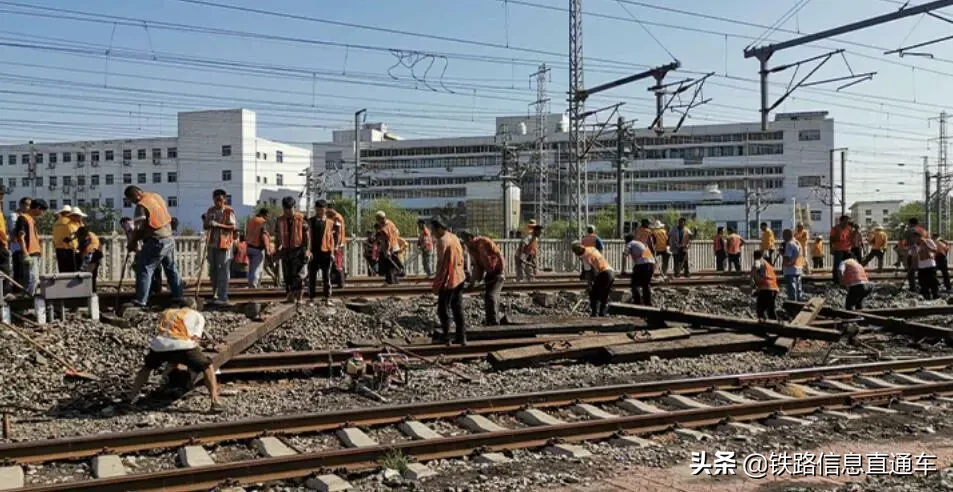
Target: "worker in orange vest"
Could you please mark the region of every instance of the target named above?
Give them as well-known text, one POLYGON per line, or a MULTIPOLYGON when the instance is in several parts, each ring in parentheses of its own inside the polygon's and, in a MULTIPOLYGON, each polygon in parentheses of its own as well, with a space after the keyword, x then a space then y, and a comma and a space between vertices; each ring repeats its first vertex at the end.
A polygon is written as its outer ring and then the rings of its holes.
POLYGON ((908 286, 913 293, 923 289, 919 288, 920 283, 918 277, 919 272, 917 255, 918 253, 918 236, 922 238, 929 239, 929 234, 924 227, 920 225, 917 217, 911 217, 908 221, 907 226, 903 234, 903 238, 907 247, 906 261, 908 286))
POLYGON ((793 232, 789 229, 784 229, 782 232, 783 243, 782 248, 782 264, 786 290, 788 300, 795 301, 801 301, 803 296, 802 283, 802 276, 805 263, 805 254, 801 247, 799 242, 794 239, 793 232))
POLYGON ((607 316, 609 295, 615 279, 614 272, 606 259, 596 248, 583 246, 581 242, 577 241, 572 244, 572 250, 582 261, 584 270, 595 272, 592 276, 592 284, 589 290, 589 296, 591 316, 596 317, 603 317, 607 316))
POLYGON ((731 227, 727 228, 728 235, 725 239, 725 250, 727 255, 728 263, 727 270, 730 272, 734 266, 734 272, 741 272, 741 260, 742 248, 746 241, 731 227))
POLYGON ((757 289, 756 311, 758 320, 770 319, 777 320, 776 307, 776 300, 779 290, 776 273, 772 265, 764 259, 764 253, 759 249, 753 253, 753 263, 751 271, 751 277, 757 289))
POLYGON ((914 229, 913 236, 915 239, 914 247, 917 270, 917 278, 920 289, 920 293, 927 301, 939 298, 939 283, 937 279, 937 266, 936 255, 938 251, 937 245, 933 240, 926 236, 921 228, 914 229))
POLYGON ((850 219, 847 215, 839 218, 839 224, 835 225, 830 232, 830 244, 832 255, 832 272, 835 283, 839 282, 840 268, 839 270, 840 263, 850 251, 852 247, 851 237, 852 231, 850 224, 850 219))
POLYGON ((344 254, 344 247, 348 242, 346 223, 344 216, 335 209, 335 204, 333 200, 326 200, 327 210, 326 214, 328 219, 337 222, 340 228, 339 233, 339 239, 337 247, 332 255, 331 271, 330 275, 334 286, 339 289, 343 289, 346 284, 346 279, 348 274, 344 254))
POLYGON ((322 290, 326 305, 331 303, 331 291, 332 287, 331 274, 335 253, 341 240, 342 225, 327 213, 327 203, 325 199, 320 199, 315 202, 315 214, 308 219, 308 229, 311 235, 310 239, 311 257, 308 267, 308 293, 310 302, 314 302, 316 291, 316 284, 318 272, 322 277, 322 290))
POLYGON ((808 275, 811 271, 811 265, 806 260, 809 253, 809 242, 810 236, 809 232, 805 227, 803 223, 798 222, 794 234, 794 239, 798 242, 801 247, 801 250, 805 258, 805 268, 804 272, 808 275))
POLYGON ((213 193, 213 206, 208 209, 204 216, 203 226, 207 233, 207 258, 210 269, 210 280, 213 287, 214 298, 210 305, 223 305, 228 303, 228 298, 230 271, 234 240, 237 229, 237 222, 234 210, 227 203, 227 192, 222 189, 216 189, 213 193))
POLYGON ((869 281, 866 271, 861 263, 849 255, 843 260, 839 266, 841 283, 847 290, 845 309, 850 310, 859 310, 863 309, 863 301, 872 291, 872 285, 869 281))
POLYGON ((519 253, 517 259, 517 282, 524 280, 529 282, 533 282, 537 276, 540 237, 544 227, 537 225, 532 225, 532 232, 523 238, 519 246, 519 253))
POLYGON ((814 237, 814 240, 811 245, 812 265, 814 269, 823 269, 823 237, 819 234, 814 237))
POLYGON ((271 236, 267 231, 267 223, 269 212, 267 208, 261 208, 253 217, 248 220, 245 235, 247 243, 248 269, 248 288, 259 288, 266 257, 273 253, 271 236))
POLYGON ((883 227, 879 226, 874 227, 869 238, 870 250, 866 257, 865 256, 861 262, 861 264, 866 267, 873 258, 877 258, 878 264, 877 271, 883 271, 885 252, 888 241, 887 235, 883 227))
POLYGON ((424 219, 418 219, 417 225, 419 233, 417 243, 423 269, 427 278, 433 278, 433 266, 432 262, 433 258, 433 238, 430 229, 428 228, 424 219))
POLYGON ((626 254, 633 262, 633 268, 631 280, 631 287, 632 302, 637 305, 652 306, 652 296, 651 283, 655 267, 655 258, 649 246, 645 243, 640 241, 630 234, 625 237, 626 247, 626 254))
POLYGON ((232 277, 237 278, 247 278, 250 264, 248 253, 248 246, 245 234, 240 233, 237 242, 235 240, 232 264, 232 277))
POLYGON ((311 258, 310 243, 310 236, 306 219, 301 213, 296 210, 296 199, 289 196, 282 200, 283 214, 276 219, 276 228, 275 235, 278 244, 277 248, 282 268, 282 276, 285 283, 285 288, 288 295, 286 300, 290 302, 299 302, 303 295, 303 282, 307 278, 308 264, 311 258))
POLYGON ((583 246, 588 247, 593 247, 597 249, 600 253, 604 251, 604 244, 602 240, 596 232, 596 228, 592 224, 587 226, 586 234, 580 241, 583 246))
POLYGON ((721 272, 725 270, 725 265, 727 256, 724 232, 724 227, 719 226, 713 239, 713 249, 715 257, 716 271, 721 272))
POLYGON ((492 239, 482 236, 474 236, 466 230, 459 230, 458 235, 466 247, 468 252, 466 265, 467 279, 471 285, 476 283, 483 282, 485 286, 484 298, 485 310, 485 318, 484 325, 491 326, 499 325, 498 309, 500 296, 503 289, 505 260, 499 247, 492 239))
POLYGON ((950 249, 949 243, 943 239, 939 237, 939 234, 934 233, 932 237, 937 249, 935 256, 937 268, 942 276, 945 288, 947 292, 951 292, 951 283, 948 262, 948 256, 950 249))
POLYGON ((466 277, 464 266, 464 259, 463 248, 459 239, 456 235, 449 231, 447 226, 439 219, 434 218, 431 222, 432 229, 436 240, 437 266, 432 284, 433 291, 438 295, 438 301, 437 314, 441 324, 444 340, 447 345, 451 344, 449 329, 451 316, 456 328, 456 344, 467 345, 462 293, 466 277))
POLYGON ((397 284, 399 281, 399 277, 403 275, 403 264, 400 259, 401 243, 400 231, 392 221, 386 217, 385 211, 378 211, 376 214, 376 224, 380 225, 379 235, 382 240, 382 247, 379 252, 378 259, 378 269, 385 277, 386 284, 397 284))
POLYGON ((662 258, 661 268, 658 272, 663 276, 667 274, 671 256, 669 249, 669 236, 665 229, 665 224, 657 220, 652 224, 653 248, 654 254, 662 258))
POLYGON ((127 186, 124 191, 125 198, 136 206, 133 220, 134 228, 128 236, 127 251, 138 252, 136 260, 136 299, 133 304, 140 306, 147 306, 154 271, 161 266, 165 272, 172 298, 182 298, 182 288, 180 275, 175 259, 175 242, 171 227, 172 219, 164 199, 158 193, 146 192, 136 186, 127 186))

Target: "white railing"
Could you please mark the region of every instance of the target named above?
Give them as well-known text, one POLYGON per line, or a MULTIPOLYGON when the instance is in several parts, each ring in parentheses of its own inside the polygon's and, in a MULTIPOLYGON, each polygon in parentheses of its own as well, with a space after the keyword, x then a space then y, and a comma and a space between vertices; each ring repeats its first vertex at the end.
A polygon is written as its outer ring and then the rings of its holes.
MULTIPOLYGON (((541 271, 563 273, 578 271, 578 261, 571 253, 568 240, 543 239, 540 245, 539 267, 541 271)), ((125 236, 117 235, 101 238, 104 257, 100 272, 100 279, 118 281, 125 255, 125 236)), ((176 238, 176 258, 182 277, 194 279, 198 271, 203 238, 199 236, 181 236, 176 238)), ((694 241, 689 253, 690 269, 695 270, 715 270, 715 260, 712 248, 712 241, 694 241)), ((349 276, 366 276, 367 268, 362 253, 364 239, 352 239, 345 250, 345 259, 349 276)), ((408 238, 409 248, 405 265, 408 275, 419 275, 424 274, 415 238, 408 238)), ((617 272, 621 269, 624 245, 622 240, 605 240, 605 255, 617 272)), ((519 239, 497 241, 507 261, 507 272, 515 272, 519 239)), ((43 250, 42 273, 54 273, 56 269, 55 256, 49 236, 45 236, 41 238, 43 250)), ((758 246, 757 241, 750 241, 743 246, 742 259, 743 270, 750 268, 752 254, 758 246)), ((890 265, 897 259, 891 242, 886 253, 885 264, 890 265)), ((132 257, 130 256, 127 267, 126 281, 131 282, 132 257)), ((827 244, 825 241, 825 267, 829 268, 831 263, 827 244)))

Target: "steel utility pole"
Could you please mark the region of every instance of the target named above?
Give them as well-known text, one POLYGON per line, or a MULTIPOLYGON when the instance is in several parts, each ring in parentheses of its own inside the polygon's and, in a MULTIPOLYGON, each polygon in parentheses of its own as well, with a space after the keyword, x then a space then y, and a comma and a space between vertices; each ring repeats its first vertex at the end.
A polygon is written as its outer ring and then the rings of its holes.
POLYGON ((356 230, 360 230, 361 218, 360 188, 361 164, 361 116, 366 114, 366 108, 355 112, 354 119, 354 160, 355 164, 354 171, 354 182, 355 214, 356 230))
POLYGON ((846 171, 847 149, 843 149, 841 152, 841 214, 842 216, 846 215, 847 206, 846 195, 846 188, 847 178, 846 171))
POLYGON ((762 128, 766 130, 770 111, 774 109, 799 87, 809 85, 818 85, 825 82, 848 81, 838 89, 842 89, 871 78, 876 72, 857 74, 804 84, 806 80, 834 55, 842 53, 843 49, 798 62, 773 68, 768 68, 768 62, 774 53, 783 50, 867 28, 907 17, 923 14, 941 8, 953 5, 953 0, 937 0, 918 5, 909 6, 905 4, 902 8, 882 15, 775 44, 757 47, 749 47, 744 50, 745 58, 758 58, 760 70, 762 128), (819 59, 819 64, 807 75, 794 84, 777 102, 769 106, 768 101, 768 74, 777 72, 819 59))
POLYGON ((946 195, 949 194, 949 190, 943 190, 943 183, 949 175, 948 152, 949 139, 947 126, 948 114, 944 111, 939 114, 939 137, 938 142, 937 185, 938 233, 943 234, 949 222, 950 211, 946 195))
POLYGON ((928 231, 932 230, 931 209, 930 200, 931 202, 931 181, 928 164, 928 157, 923 155, 923 161, 924 183, 925 188, 924 196, 925 226, 928 231))
POLYGON ((744 235, 745 239, 751 239, 750 230, 750 189, 748 177, 744 179, 744 191, 745 223, 745 233, 744 235))
POLYGON ((620 239, 624 237, 624 206, 625 202, 624 197, 624 185, 623 172, 625 147, 624 142, 626 132, 624 127, 625 121, 623 117, 619 116, 617 120, 617 132, 616 137, 617 141, 616 164, 616 184, 617 192, 616 205, 617 209, 616 211, 617 233, 620 239))
POLYGON ((535 211, 536 219, 542 224, 548 224, 548 203, 551 193, 549 182, 549 167, 545 157, 546 147, 546 117, 550 112, 550 99, 547 92, 548 78, 550 69, 543 63, 532 76, 536 79, 537 99, 533 104, 536 113, 535 138, 536 184, 536 204, 535 211))

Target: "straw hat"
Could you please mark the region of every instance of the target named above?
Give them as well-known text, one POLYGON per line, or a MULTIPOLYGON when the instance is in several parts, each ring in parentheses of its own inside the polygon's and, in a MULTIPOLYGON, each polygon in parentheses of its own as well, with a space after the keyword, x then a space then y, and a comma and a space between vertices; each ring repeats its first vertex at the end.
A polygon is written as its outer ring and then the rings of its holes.
POLYGON ((652 228, 656 228, 656 229, 660 228, 664 228, 666 226, 661 221, 657 220, 652 224, 652 228))

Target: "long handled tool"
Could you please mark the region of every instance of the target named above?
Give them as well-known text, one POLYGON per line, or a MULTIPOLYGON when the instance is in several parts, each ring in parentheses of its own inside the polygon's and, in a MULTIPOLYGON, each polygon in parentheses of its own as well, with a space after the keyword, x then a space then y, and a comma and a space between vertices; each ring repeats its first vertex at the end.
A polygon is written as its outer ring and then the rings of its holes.
POLYGON ((0 277, 2 277, 10 282, 16 287, 24 291, 25 293, 26 289, 25 287, 24 287, 10 276, 1 271, 0 272, 0 277))
POLYGON ((122 287, 126 274, 129 259, 132 253, 131 251, 127 251, 125 255, 123 260, 121 269, 120 278, 117 288, 117 294, 115 304, 115 310, 118 314, 119 310, 121 297, 119 294, 121 294, 122 287))
POLYGON ((55 360, 67 369, 67 375, 78 377, 91 380, 101 380, 98 376, 77 370, 69 363, 67 361, 40 344, 20 329, 11 324, 0 322, 3 326, 11 330, 29 343, 55 360))
POLYGON ((438 360, 417 354, 398 346, 385 341, 381 340, 381 344, 405 355, 418 359, 434 366, 436 366, 451 374, 455 375, 471 383, 474 379, 473 377, 457 370, 443 364, 438 360))
POLYGON ((210 231, 207 231, 204 237, 202 251, 200 259, 199 268, 197 274, 197 278, 194 295, 194 300, 197 306, 198 303, 200 292, 207 254, 208 245, 210 236, 210 231))

